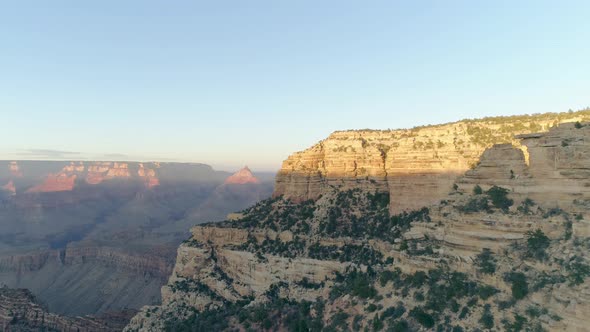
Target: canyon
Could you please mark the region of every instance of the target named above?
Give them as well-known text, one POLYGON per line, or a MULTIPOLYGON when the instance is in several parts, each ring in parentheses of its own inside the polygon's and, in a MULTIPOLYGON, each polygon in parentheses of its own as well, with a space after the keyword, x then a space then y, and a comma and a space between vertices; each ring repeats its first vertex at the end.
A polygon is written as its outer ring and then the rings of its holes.
POLYGON ((369 130, 337 132, 312 147, 287 158, 277 176, 272 198, 261 201, 222 222, 200 224, 191 229, 191 236, 179 246, 173 272, 161 291, 163 304, 143 307, 124 330, 129 331, 196 330, 326 330, 460 331, 485 330, 588 331, 587 318, 590 314, 590 263, 586 254, 590 244, 590 109, 577 112, 480 119, 405 130, 373 131, 369 130))
POLYGON ((250 173, 257 183, 225 185, 224 181, 233 174, 214 170, 208 165, 183 163, 80 161, 0 161, 0 183, 4 184, 0 190, 0 286, 28 289, 44 306, 47 313, 71 316, 114 314, 129 309, 138 309, 147 304, 158 304, 161 300, 160 288, 165 283, 173 268, 176 248, 187 236, 191 226, 203 222, 224 219, 227 214, 244 208, 271 195, 272 187, 268 174, 262 173, 260 179, 250 173))

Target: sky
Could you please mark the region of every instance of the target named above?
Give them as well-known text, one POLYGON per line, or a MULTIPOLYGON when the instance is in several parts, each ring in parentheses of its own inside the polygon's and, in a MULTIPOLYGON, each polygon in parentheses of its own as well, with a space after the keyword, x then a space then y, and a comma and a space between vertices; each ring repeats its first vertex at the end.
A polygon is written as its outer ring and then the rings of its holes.
POLYGON ((148 160, 202 162, 223 170, 234 170, 246 164, 258 171, 276 171, 287 156, 315 144, 335 130, 403 128, 487 116, 575 110, 590 106, 590 1, 255 1, 155 1, 145 0, 59 1, 0 1, 0 159, 69 159, 148 160))

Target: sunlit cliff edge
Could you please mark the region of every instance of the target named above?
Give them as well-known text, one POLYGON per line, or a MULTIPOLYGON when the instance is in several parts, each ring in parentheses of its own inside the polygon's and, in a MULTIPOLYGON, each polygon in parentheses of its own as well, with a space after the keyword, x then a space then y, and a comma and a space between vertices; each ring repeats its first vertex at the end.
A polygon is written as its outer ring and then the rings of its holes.
POLYGON ((586 253, 590 246, 590 111, 467 121, 405 131, 340 131, 314 146, 287 159, 277 177, 274 198, 262 201, 231 220, 193 227, 192 236, 179 247, 176 265, 167 285, 162 288, 162 306, 145 307, 128 325, 126 331, 155 331, 195 326, 224 330, 247 329, 294 330, 294 326, 333 328, 337 330, 418 330, 469 331, 478 329, 560 331, 588 331, 587 318, 590 314, 590 265, 586 253))

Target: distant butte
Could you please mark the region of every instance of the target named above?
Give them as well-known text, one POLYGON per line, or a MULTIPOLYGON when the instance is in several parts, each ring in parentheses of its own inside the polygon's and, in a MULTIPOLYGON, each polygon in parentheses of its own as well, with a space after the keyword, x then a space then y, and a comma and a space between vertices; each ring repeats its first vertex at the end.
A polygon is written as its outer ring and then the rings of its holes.
POLYGON ((73 190, 77 176, 78 175, 72 175, 70 176, 64 173, 60 173, 56 174, 49 174, 45 179, 43 183, 30 189, 26 191, 30 193, 43 192, 48 192, 69 191, 73 190))
POLYGON ((260 180, 254 176, 250 170, 246 165, 245 167, 240 170, 229 177, 225 180, 224 184, 256 184, 260 183, 260 180))

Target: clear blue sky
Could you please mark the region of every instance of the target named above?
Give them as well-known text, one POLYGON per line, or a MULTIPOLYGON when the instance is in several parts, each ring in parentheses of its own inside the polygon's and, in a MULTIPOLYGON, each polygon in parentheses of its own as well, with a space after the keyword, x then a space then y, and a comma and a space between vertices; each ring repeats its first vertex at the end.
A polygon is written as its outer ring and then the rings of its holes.
POLYGON ((2 128, 0 158, 120 158, 173 160, 206 162, 220 169, 232 170, 246 163, 257 170, 276 170, 290 153, 306 148, 336 130, 358 128, 398 128, 485 116, 579 109, 590 105, 590 1, 206 1, 40 1, 3 1, 0 5, 0 109, 2 128), (64 154, 48 150, 75 152, 64 154))

